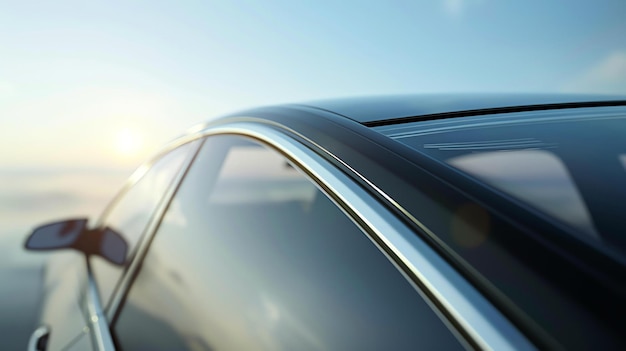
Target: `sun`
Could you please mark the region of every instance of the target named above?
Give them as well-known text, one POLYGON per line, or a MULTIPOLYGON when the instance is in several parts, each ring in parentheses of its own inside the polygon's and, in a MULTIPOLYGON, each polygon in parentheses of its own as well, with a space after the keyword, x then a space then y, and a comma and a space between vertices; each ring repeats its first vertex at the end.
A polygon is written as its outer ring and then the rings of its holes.
POLYGON ((138 152, 141 146, 141 138, 138 133, 134 132, 127 128, 125 128, 117 133, 116 138, 116 148, 119 153, 125 155, 132 155, 138 152))

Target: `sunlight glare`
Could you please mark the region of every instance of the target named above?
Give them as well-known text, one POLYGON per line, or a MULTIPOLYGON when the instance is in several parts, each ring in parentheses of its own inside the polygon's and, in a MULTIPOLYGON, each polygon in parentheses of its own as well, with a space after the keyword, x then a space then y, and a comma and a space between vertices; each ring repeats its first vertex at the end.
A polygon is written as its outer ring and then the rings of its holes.
POLYGON ((141 139, 138 134, 134 132, 127 128, 124 128, 117 134, 116 139, 116 147, 118 152, 125 155, 131 155, 136 153, 140 149, 141 143, 141 139))

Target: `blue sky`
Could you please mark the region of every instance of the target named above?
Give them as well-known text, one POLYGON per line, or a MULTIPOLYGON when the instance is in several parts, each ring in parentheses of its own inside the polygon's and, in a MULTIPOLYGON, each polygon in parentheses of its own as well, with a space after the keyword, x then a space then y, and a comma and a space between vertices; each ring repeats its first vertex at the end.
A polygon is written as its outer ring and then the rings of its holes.
POLYGON ((65 167, 130 168, 189 126, 219 114, 256 105, 365 94, 456 92, 594 92, 626 95, 626 1, 506 1, 484 0, 397 1, 222 1, 0 1, 0 116, 3 127, 0 131, 0 167, 65 167), (133 152, 120 146, 120 134, 136 138, 133 152))

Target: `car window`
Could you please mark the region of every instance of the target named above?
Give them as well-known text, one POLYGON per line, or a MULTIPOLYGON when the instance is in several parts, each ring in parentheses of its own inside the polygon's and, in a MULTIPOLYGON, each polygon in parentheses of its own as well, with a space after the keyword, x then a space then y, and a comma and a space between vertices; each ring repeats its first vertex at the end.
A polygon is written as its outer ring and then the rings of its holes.
POLYGON ((523 149, 525 150, 491 151, 477 152, 450 158, 447 163, 484 181, 496 188, 511 195, 564 222, 597 240, 598 236, 587 207, 573 179, 563 161, 550 151, 535 149, 523 149))
POLYGON ((231 136, 214 136, 208 138, 170 205, 113 327, 118 347, 123 350, 220 350, 224 349, 297 350, 322 349, 334 350, 429 349, 460 349, 461 345, 415 289, 357 225, 352 222, 304 173, 275 150, 244 138, 231 136))
MULTIPOLYGON (((150 165, 140 167, 130 179, 136 182, 122 194, 109 208, 100 220, 101 225, 110 227, 122 235, 129 245, 127 261, 133 256, 138 243, 162 198, 177 174, 181 171, 181 167, 195 148, 195 143, 188 143, 166 154, 150 165)), ((116 266, 98 256, 91 256, 90 262, 98 283, 101 300, 103 305, 107 304, 114 288, 122 273, 124 267, 116 266)))
POLYGON ((611 209, 620 208, 626 199, 626 175, 624 171, 622 156, 626 150, 624 135, 626 131, 626 112, 622 106, 588 109, 569 109, 455 118, 402 124, 382 127, 377 130, 422 153, 439 160, 537 210, 567 227, 573 235, 599 244, 612 252, 626 252, 626 237, 620 230, 626 223, 621 213, 611 209))

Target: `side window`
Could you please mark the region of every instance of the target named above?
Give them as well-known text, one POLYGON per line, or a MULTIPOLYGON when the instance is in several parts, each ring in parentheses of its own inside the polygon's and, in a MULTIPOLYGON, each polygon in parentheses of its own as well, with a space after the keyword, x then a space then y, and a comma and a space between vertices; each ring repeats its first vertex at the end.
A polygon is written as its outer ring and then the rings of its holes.
MULTIPOLYGON (((101 220, 102 226, 108 226, 119 232, 126 240, 129 246, 127 260, 134 255, 137 245, 156 209, 176 175, 181 171, 181 167, 196 148, 197 142, 192 142, 179 147, 163 156, 147 168, 145 165, 138 169, 132 177, 138 178, 135 184, 119 197, 115 203, 106 211, 101 220)), ((99 291, 103 305, 108 303, 116 283, 122 275, 123 267, 116 266, 97 256, 92 256, 90 262, 98 283, 99 291)))
POLYGON ((118 347, 123 350, 236 350, 383 349, 460 349, 460 344, 408 281, 360 229, 304 174, 277 151, 242 137, 216 136, 208 138, 170 205, 113 327, 118 347))

